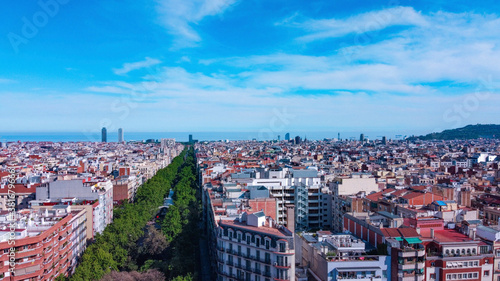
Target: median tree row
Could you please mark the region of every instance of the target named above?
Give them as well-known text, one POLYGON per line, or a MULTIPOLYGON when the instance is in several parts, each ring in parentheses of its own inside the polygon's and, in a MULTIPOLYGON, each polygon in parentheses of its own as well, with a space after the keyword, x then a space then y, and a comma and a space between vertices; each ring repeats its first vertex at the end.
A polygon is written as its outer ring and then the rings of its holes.
POLYGON ((178 180, 174 187, 174 204, 170 206, 161 224, 161 228, 169 245, 169 254, 167 261, 168 270, 166 272, 169 280, 181 281, 198 280, 200 267, 199 258, 199 245, 200 231, 199 227, 200 217, 200 202, 197 181, 194 150, 190 148, 186 156, 186 160, 180 170, 178 176, 178 180))
POLYGON ((150 179, 138 189, 134 203, 126 203, 114 209, 114 220, 112 224, 108 225, 101 235, 96 235, 94 242, 85 250, 80 263, 70 280, 74 281, 87 280, 96 280, 112 278, 116 278, 121 274, 129 277, 122 276, 118 279, 129 280, 162 280, 163 273, 155 270, 150 270, 153 266, 144 267, 142 272, 138 272, 137 259, 137 252, 142 244, 142 253, 146 254, 147 243, 154 244, 163 243, 156 240, 164 235, 155 235, 156 229, 147 225, 154 215, 173 185, 177 186, 178 173, 182 173, 187 152, 185 151, 173 159, 172 163, 165 168, 158 171, 156 175, 150 179), (116 276, 104 276, 113 274, 116 276))

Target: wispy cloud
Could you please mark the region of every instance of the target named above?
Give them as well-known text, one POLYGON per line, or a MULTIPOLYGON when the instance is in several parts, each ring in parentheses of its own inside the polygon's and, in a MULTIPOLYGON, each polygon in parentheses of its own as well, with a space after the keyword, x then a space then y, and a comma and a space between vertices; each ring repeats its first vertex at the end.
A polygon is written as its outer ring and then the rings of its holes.
POLYGON ((0 84, 5 84, 14 83, 17 81, 10 79, 0 78, 0 84))
POLYGON ((411 7, 394 7, 381 10, 368 12, 343 19, 338 19, 334 18, 328 19, 309 19, 302 22, 296 22, 298 17, 297 14, 282 21, 278 24, 302 29, 310 34, 298 38, 299 41, 309 42, 322 39, 331 38, 342 37, 346 35, 355 33, 360 34, 382 30, 392 26, 424 26, 428 25, 426 19, 418 12, 411 7))
POLYGON ((150 67, 154 65, 160 64, 161 62, 160 60, 147 57, 146 56, 145 60, 137 62, 129 63, 124 63, 122 67, 123 68, 113 69, 113 72, 118 75, 125 75, 134 70, 150 67))
POLYGON ((157 10, 160 15, 160 22, 174 38, 174 46, 178 48, 195 46, 202 39, 193 26, 198 24, 203 19, 208 16, 212 16, 224 13, 229 7, 236 3, 236 0, 157 0, 157 10))

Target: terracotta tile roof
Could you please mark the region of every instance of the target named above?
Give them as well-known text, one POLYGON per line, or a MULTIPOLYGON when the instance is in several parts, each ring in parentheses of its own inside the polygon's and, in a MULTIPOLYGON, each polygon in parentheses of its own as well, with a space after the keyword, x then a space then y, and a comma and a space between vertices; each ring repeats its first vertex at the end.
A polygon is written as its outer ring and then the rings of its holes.
POLYGON ((9 191, 10 190, 14 192, 16 194, 23 194, 36 193, 36 186, 40 185, 38 184, 31 185, 30 189, 26 186, 22 184, 14 184, 14 188, 13 189, 9 189, 6 185, 6 187, 2 189, 0 189, 0 194, 7 194, 9 191))
POLYGON ((439 200, 446 200, 446 198, 436 194, 428 192, 429 193, 411 192, 401 197, 408 200, 408 204, 413 205, 426 205, 439 200))
POLYGON ((386 238, 405 237, 418 237, 420 236, 416 231, 414 228, 382 228, 384 229, 380 229, 382 233, 386 238))

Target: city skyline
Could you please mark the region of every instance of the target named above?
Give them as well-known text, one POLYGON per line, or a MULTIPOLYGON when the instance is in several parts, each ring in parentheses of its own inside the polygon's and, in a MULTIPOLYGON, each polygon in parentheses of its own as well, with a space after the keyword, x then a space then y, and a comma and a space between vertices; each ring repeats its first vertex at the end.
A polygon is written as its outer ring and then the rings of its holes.
POLYGON ((0 76, 2 103, 2 131, 43 132, 97 132, 98 128, 106 127, 113 131, 125 126, 128 132, 141 131, 254 131, 283 136, 287 131, 409 131, 427 133, 479 123, 485 124, 500 123, 496 113, 500 100, 498 89, 499 38, 494 36, 500 27, 500 6, 495 0, 476 3, 461 1, 451 4, 441 1, 367 3, 363 1, 344 3, 289 1, 239 1, 229 0, 187 1, 159 0, 147 4, 128 1, 119 5, 110 1, 88 1, 84 3, 54 0, 29 3, 15 2, 4 17, 2 46, 0 76))

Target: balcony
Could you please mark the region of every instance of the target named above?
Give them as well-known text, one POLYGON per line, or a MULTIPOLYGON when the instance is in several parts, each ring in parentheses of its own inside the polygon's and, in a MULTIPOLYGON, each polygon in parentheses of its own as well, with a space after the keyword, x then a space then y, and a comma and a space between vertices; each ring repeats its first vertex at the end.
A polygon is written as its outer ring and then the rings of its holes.
POLYGON ((337 276, 337 280, 347 281, 349 280, 353 280, 370 281, 381 281, 384 279, 379 276, 373 277, 359 277, 353 276, 347 277, 337 276))
POLYGON ((330 262, 346 261, 379 261, 380 257, 380 256, 371 255, 361 256, 328 256, 324 255, 325 259, 330 262))
POLYGON ((271 272, 265 272, 262 274, 266 277, 271 277, 271 272))
POLYGON ((228 261, 230 260, 226 261, 226 264, 230 266, 233 266, 234 265, 233 261, 228 261))
POLYGON ((398 264, 398 269, 401 270, 406 270, 419 269, 423 269, 424 267, 424 263, 422 262, 416 263, 414 262, 412 263, 398 264))
POLYGON ((422 257, 425 255, 425 251, 423 249, 419 250, 408 248, 406 248, 404 249, 398 253, 399 257, 422 257))
POLYGON ((423 281, 424 279, 424 275, 414 275, 412 276, 408 276, 398 277, 398 281, 423 281))
POLYGON ((276 261, 273 265, 274 267, 281 268, 289 268, 291 267, 291 263, 277 262, 276 261))

